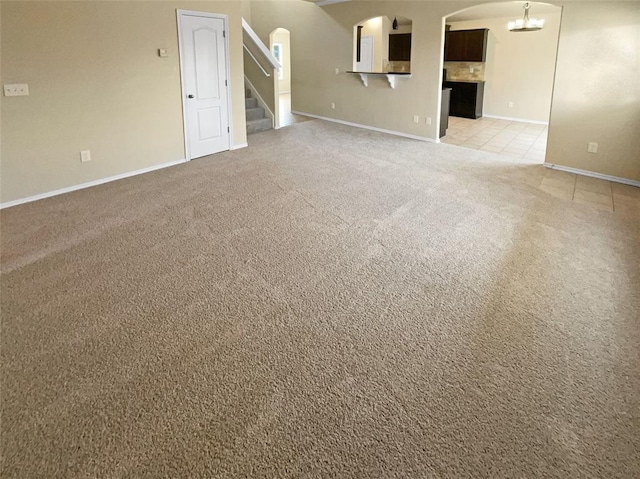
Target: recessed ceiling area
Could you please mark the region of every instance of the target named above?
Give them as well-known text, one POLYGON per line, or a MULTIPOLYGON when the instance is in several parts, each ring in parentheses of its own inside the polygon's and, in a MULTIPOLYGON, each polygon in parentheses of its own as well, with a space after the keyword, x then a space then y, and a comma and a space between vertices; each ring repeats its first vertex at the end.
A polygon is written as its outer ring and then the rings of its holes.
MULTIPOLYGON (((445 19, 448 22, 468 21, 491 18, 512 17, 522 17, 524 11, 523 7, 526 2, 521 1, 515 2, 501 2, 477 5, 449 16, 445 19)), ((530 15, 533 17, 540 14, 557 13, 561 7, 546 3, 529 2, 531 6, 530 15)))

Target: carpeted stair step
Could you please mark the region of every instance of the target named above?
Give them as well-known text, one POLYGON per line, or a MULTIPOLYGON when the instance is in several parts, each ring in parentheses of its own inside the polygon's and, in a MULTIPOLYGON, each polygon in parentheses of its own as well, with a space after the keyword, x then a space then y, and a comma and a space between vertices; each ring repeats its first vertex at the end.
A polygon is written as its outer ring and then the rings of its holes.
POLYGON ((253 108, 246 108, 246 119, 247 121, 256 120, 263 118, 265 118, 264 111, 264 109, 260 107, 257 107, 253 108))
POLYGON ((269 118, 259 118, 261 119, 249 120, 246 122, 247 128, 247 134, 259 133, 260 132, 272 129, 272 120, 269 118))
POLYGON ((248 97, 246 97, 245 100, 245 108, 249 109, 250 108, 254 108, 258 106, 256 98, 248 97))

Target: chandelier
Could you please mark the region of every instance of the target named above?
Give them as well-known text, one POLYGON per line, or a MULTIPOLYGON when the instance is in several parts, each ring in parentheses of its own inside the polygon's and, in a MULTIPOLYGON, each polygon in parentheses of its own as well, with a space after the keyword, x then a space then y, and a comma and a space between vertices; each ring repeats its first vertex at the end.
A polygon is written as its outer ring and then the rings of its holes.
POLYGON ((544 25, 544 20, 540 19, 533 19, 529 18, 529 13, 530 5, 528 1, 524 6, 524 10, 525 10, 523 19, 519 19, 514 21, 508 22, 508 30, 514 32, 518 32, 537 31, 542 29, 544 25))

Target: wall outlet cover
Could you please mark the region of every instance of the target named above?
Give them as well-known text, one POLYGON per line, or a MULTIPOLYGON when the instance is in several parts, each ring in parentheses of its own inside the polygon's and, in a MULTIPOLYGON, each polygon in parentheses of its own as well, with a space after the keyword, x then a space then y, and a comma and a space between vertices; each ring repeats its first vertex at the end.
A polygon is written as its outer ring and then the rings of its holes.
POLYGON ((28 84, 4 84, 4 96, 8 97, 13 96, 29 96, 29 91, 28 84))
POLYGON ((91 154, 90 150, 83 150, 80 152, 81 162, 87 162, 91 160, 91 154))
POLYGON ((597 153, 598 149, 598 143, 594 142, 589 142, 588 145, 588 150, 586 150, 590 153, 597 153))

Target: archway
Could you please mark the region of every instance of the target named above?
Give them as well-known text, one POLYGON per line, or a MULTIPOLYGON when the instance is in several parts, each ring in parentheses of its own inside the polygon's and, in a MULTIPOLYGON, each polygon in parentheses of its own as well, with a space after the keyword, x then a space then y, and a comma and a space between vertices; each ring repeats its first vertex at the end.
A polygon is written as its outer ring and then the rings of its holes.
POLYGON ((542 30, 513 33, 508 28, 509 21, 523 18, 525 1, 477 5, 455 12, 443 18, 442 72, 443 88, 454 88, 447 93, 444 89, 440 97, 440 126, 447 121, 446 95, 452 95, 448 129, 439 128, 443 142, 504 154, 528 162, 543 164, 546 150, 546 135, 550 112, 557 53, 557 48, 562 8, 544 3, 531 3, 530 15, 545 21, 542 30), (486 48, 482 61, 461 61, 457 39, 484 29, 486 48), (469 115, 457 108, 460 102, 469 100, 469 94, 460 92, 473 89, 475 85, 474 111, 469 115), (457 97, 453 98, 457 88, 457 97))
POLYGON ((275 115, 275 127, 278 128, 289 125, 295 122, 295 118, 291 113, 291 63, 290 56, 291 43, 289 30, 280 27, 273 30, 270 34, 270 49, 276 59, 282 64, 282 68, 278 70, 274 79, 275 115))
POLYGON ((353 71, 382 73, 393 72, 411 72, 412 20, 404 17, 395 17, 379 16, 363 20, 354 25, 353 48, 353 71))

